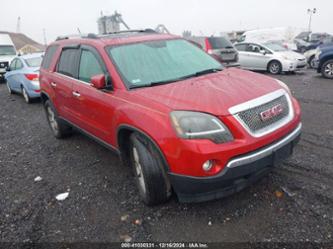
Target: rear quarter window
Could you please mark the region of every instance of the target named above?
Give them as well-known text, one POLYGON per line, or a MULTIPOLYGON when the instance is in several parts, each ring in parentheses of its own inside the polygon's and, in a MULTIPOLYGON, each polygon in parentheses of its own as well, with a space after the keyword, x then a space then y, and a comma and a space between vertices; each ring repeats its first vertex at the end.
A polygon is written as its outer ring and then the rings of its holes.
POLYGON ((66 48, 67 49, 63 49, 57 66, 57 72, 65 75, 70 77, 77 78, 78 70, 77 62, 78 52, 79 51, 78 49, 66 48))
POLYGON ((45 69, 50 69, 50 66, 53 58, 59 46, 57 45, 52 45, 54 46, 49 46, 47 50, 43 59, 41 67, 45 69))

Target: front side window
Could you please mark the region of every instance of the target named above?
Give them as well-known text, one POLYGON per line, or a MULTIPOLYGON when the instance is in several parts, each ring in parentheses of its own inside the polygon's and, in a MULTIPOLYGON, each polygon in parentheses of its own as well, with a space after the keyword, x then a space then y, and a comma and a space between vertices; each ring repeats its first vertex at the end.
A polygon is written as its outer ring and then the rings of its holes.
POLYGON ((65 75, 70 77, 77 78, 77 66, 76 62, 77 62, 78 49, 66 48, 62 51, 57 68, 57 72, 65 75))
POLYGON ((199 48, 184 40, 162 40, 116 46, 107 48, 109 54, 116 66, 127 86, 130 88, 150 85, 158 82, 162 84, 163 82, 172 81, 193 75, 206 70, 222 69, 222 65, 199 48))
POLYGON ((14 47, 12 46, 0 46, 0 55, 16 55, 16 52, 14 47))
POLYGON ((79 71, 79 80, 89 83, 92 76, 98 75, 100 74, 104 74, 104 72, 98 60, 94 54, 93 53, 93 52, 87 50, 83 50, 81 55, 79 71))

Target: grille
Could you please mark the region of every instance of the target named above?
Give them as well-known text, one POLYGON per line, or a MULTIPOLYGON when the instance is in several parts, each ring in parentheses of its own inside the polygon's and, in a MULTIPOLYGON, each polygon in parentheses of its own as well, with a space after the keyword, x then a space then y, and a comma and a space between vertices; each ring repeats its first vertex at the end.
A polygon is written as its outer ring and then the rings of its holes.
POLYGON ((238 117, 247 125, 251 132, 256 133, 265 128, 268 128, 288 116, 290 111, 288 102, 287 98, 284 94, 283 96, 277 98, 269 102, 238 113, 238 117), (265 120, 261 120, 261 113, 266 111, 278 105, 281 105, 282 109, 282 111, 278 114, 277 115, 265 120))
POLYGON ((8 66, 8 62, 0 62, 0 68, 7 68, 8 66))

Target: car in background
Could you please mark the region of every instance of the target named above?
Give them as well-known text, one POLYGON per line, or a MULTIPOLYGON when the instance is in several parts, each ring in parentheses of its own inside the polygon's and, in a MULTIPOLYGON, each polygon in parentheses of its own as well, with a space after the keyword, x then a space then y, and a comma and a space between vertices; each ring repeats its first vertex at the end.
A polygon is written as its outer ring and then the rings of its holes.
POLYGON ((304 55, 305 56, 307 61, 310 68, 316 68, 316 62, 315 57, 316 55, 321 49, 322 48, 329 46, 333 46, 333 39, 326 42, 324 42, 319 46, 315 48, 317 49, 312 49, 305 52, 304 55))
POLYGON ((13 42, 8 34, 0 34, 0 83, 4 81, 4 76, 6 72, 6 70, 9 66, 12 60, 17 54, 16 49, 13 42))
POLYGON ((17 57, 13 59, 9 67, 5 76, 7 83, 7 87, 10 94, 15 93, 21 93, 27 103, 30 103, 32 99, 40 97, 39 72, 40 67, 42 60, 43 56, 42 52, 37 54, 31 54, 17 57))
POLYGON ((190 36, 192 37, 187 37, 186 39, 197 46, 200 47, 217 60, 227 67, 235 67, 239 66, 238 59, 238 53, 234 46, 233 45, 229 40, 227 37, 221 36, 218 37, 216 36, 207 37, 203 36, 202 37, 198 36, 190 36))
POLYGON ((333 42, 333 36, 327 33, 319 33, 305 32, 301 32, 294 40, 295 44, 296 42, 297 49, 300 53, 304 53, 307 51, 315 49, 319 46, 324 44, 328 44, 333 42))
POLYGON ((281 43, 285 48, 295 51, 297 49, 296 45, 294 41, 294 36, 301 31, 301 29, 290 27, 279 27, 275 28, 267 28, 261 29, 251 30, 244 32, 242 36, 239 38, 238 42, 248 42, 259 43, 259 44, 273 41, 281 43))
POLYGON ((321 73, 323 77, 330 79, 333 79, 333 45, 330 45, 326 46, 322 46, 319 48, 318 49, 316 54, 315 57, 314 67, 316 68, 318 73, 321 73))
POLYGON ((288 50, 281 44, 277 42, 269 42, 260 44, 258 43, 250 43, 244 42, 242 43, 235 44, 236 49, 238 49, 239 53, 239 61, 241 68, 252 70, 267 71, 272 74, 279 74, 282 72, 294 72, 306 68, 306 60, 304 56, 300 54, 293 51, 288 50))

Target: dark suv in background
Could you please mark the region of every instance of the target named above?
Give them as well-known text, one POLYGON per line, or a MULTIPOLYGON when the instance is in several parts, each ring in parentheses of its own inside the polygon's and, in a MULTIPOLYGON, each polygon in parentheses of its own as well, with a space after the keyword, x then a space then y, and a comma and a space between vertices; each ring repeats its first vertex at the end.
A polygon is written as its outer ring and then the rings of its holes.
POLYGON ((226 66, 228 67, 235 66, 239 66, 238 59, 238 52, 231 42, 230 42, 228 38, 222 36, 218 37, 213 36, 211 37, 205 37, 193 36, 185 38, 193 43, 195 43, 203 49, 209 54, 226 66))

